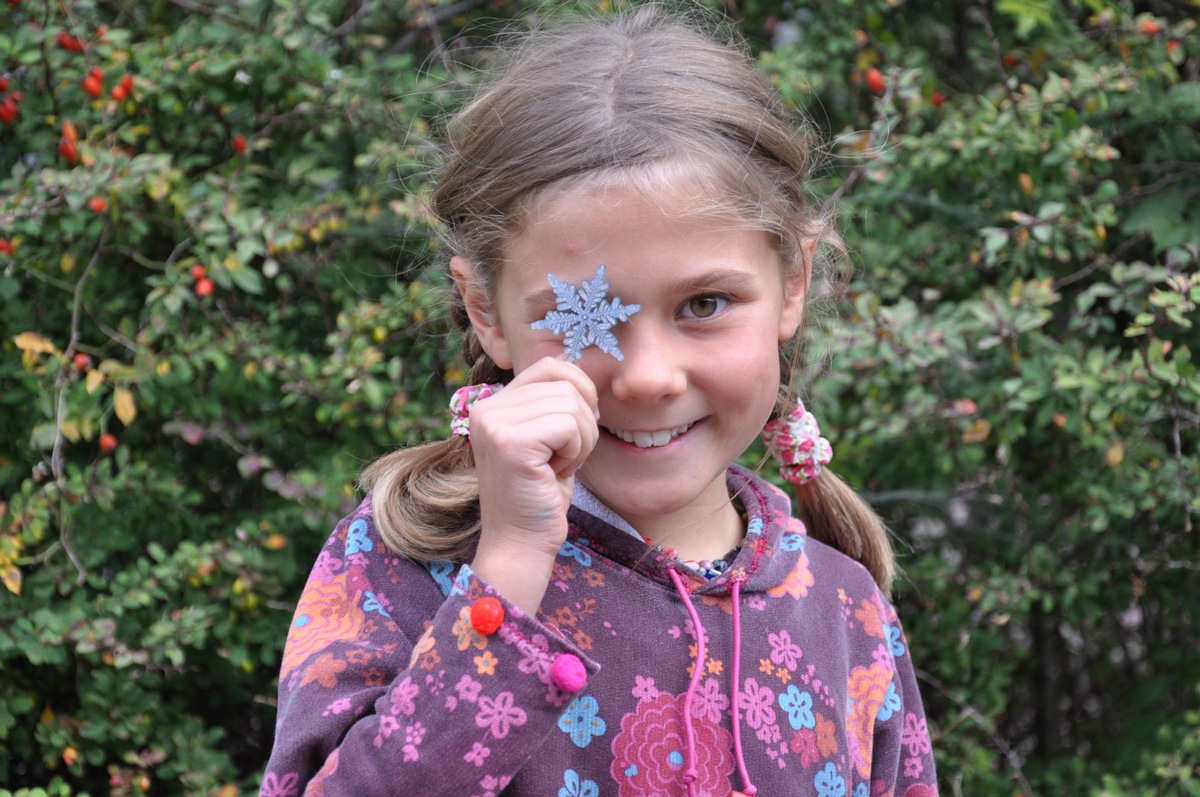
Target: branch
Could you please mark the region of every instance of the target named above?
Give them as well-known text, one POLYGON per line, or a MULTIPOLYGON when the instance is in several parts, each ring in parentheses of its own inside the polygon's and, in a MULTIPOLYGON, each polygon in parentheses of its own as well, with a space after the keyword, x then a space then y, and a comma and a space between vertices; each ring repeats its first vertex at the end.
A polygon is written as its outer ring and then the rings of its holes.
POLYGON ((857 164, 846 179, 824 202, 823 210, 827 213, 836 206, 842 197, 851 191, 853 187, 871 165, 872 161, 869 156, 876 153, 882 142, 880 132, 886 128, 885 123, 888 117, 887 108, 890 104, 894 95, 898 74, 898 70, 894 68, 889 72, 885 93, 879 101, 879 111, 871 127, 865 151, 868 157, 857 164))
POLYGON ((985 732, 996 747, 1005 757, 1013 771, 1013 775, 1025 795, 1035 794, 1034 789, 1024 774, 1019 758, 1013 749, 993 728, 991 722, 972 706, 961 699, 941 681, 930 673, 916 668, 915 673, 919 679, 927 683, 958 706, 965 716, 975 721, 985 732))

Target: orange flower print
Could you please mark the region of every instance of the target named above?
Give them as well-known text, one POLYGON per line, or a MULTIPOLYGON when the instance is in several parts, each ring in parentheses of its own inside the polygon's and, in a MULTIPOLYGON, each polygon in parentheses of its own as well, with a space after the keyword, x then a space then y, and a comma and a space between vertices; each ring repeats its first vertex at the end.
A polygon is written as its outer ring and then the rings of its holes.
POLYGON ((493 675, 495 672, 495 666, 499 660, 489 651, 485 651, 480 655, 473 658, 477 668, 477 672, 481 675, 493 675))
POLYGON ((459 651, 463 651, 472 646, 478 649, 486 648, 488 642, 487 638, 475 630, 470 620, 470 606, 464 606, 460 611, 458 618, 451 629, 457 638, 457 647, 459 651))
POLYGON ((884 637, 883 624, 880 607, 876 602, 863 599, 860 604, 860 608, 855 610, 855 617, 862 623, 864 632, 869 636, 880 638, 884 637))
POLYGON ((847 716, 847 738, 851 762, 862 779, 870 778, 875 719, 883 703, 892 679, 892 670, 880 664, 874 664, 870 667, 856 667, 851 671, 848 683, 848 694, 852 701, 847 716))
POLYGON ((795 599, 806 596, 810 587, 814 585, 814 578, 809 566, 808 558, 806 553, 802 553, 795 567, 782 583, 768 590, 768 594, 774 597, 781 597, 788 594, 795 599))
POLYGON ((831 758, 839 751, 836 737, 836 724, 817 712, 816 717, 817 747, 822 757, 831 758))
POLYGON ((346 662, 336 658, 331 653, 324 653, 305 669, 301 687, 317 681, 324 688, 332 688, 336 686, 338 681, 337 675, 346 670, 347 666, 346 662))
POLYGON ((418 660, 428 652, 434 649, 436 642, 432 634, 427 631, 418 641, 414 648, 410 657, 409 667, 414 666, 418 660))

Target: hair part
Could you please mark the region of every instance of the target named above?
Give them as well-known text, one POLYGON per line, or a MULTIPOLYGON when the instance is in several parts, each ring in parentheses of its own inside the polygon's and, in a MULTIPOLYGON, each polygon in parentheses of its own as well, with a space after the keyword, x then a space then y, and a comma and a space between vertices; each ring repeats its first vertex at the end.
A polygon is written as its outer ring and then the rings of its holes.
MULTIPOLYGON (((809 178, 816 145, 804 126, 786 112, 769 86, 757 75, 742 43, 708 36, 694 21, 651 3, 613 18, 582 17, 528 35, 499 54, 498 68, 446 127, 448 157, 431 202, 450 251, 467 260, 480 287, 491 296, 504 261, 506 244, 526 226, 537 204, 555 192, 608 185, 639 186, 650 192, 668 175, 687 175, 704 189, 695 208, 770 233, 777 241, 784 279, 819 280, 840 258, 823 257, 818 241, 845 255, 822 204, 811 194, 809 178)), ((466 557, 479 527, 478 488, 468 442, 453 438, 386 454, 361 473, 360 485, 373 491, 376 523, 387 545, 397 554, 421 560, 466 557)), ((894 560, 883 522, 855 492, 829 471, 797 493, 797 511, 814 537, 863 562, 886 592, 894 575, 894 560)), ((462 358, 471 366, 470 383, 507 382, 514 376, 487 357, 470 323, 462 296, 454 290, 450 303, 451 319, 464 334, 462 358)), ((773 416, 789 414, 797 405, 792 380, 800 355, 795 342, 781 346, 781 382, 773 416)))

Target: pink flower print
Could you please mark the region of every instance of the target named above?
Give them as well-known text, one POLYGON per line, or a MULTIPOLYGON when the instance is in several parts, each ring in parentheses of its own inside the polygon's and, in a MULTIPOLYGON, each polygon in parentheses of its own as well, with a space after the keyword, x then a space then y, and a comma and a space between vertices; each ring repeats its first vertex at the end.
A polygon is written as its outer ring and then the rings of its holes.
POLYGON ((314 580, 324 582, 332 581, 337 574, 342 570, 344 564, 341 559, 333 556, 327 551, 322 551, 319 555, 314 565, 311 577, 314 580))
POLYGON ((917 757, 906 757, 904 760, 904 776, 914 778, 920 777, 923 771, 923 764, 921 758, 917 757))
POLYGON ((773 707, 775 698, 773 692, 767 687, 760 687, 753 678, 746 678, 743 689, 739 699, 739 708, 743 710, 746 722, 752 728, 757 730, 765 725, 775 725, 776 717, 773 707))
POLYGON ((799 660, 803 655, 801 648, 793 642, 787 630, 782 630, 777 634, 768 634, 768 641, 772 649, 770 656, 771 661, 777 665, 781 665, 790 671, 795 671, 799 660))
POLYGON ((390 705, 390 714, 398 716, 411 716, 415 711, 414 697, 419 693, 419 687, 412 680, 410 675, 392 689, 390 705))
POLYGON ((778 724, 765 724, 756 731, 756 737, 767 745, 773 745, 778 743, 781 738, 781 733, 778 724))
POLYGON ((913 712, 907 712, 905 718, 900 742, 907 747, 910 756, 919 756, 930 752, 931 747, 925 719, 919 717, 913 712))
POLYGON ((405 730, 406 734, 406 743, 410 744, 419 745, 423 740, 426 730, 422 723, 415 722, 411 725, 407 726, 405 730))
POLYGON ((729 698, 720 692, 720 682, 715 678, 705 678, 701 686, 693 695, 692 710, 692 716, 715 723, 719 723, 723 714, 729 707, 729 698))
POLYGON ((484 696, 479 698, 478 704, 480 708, 475 720, 477 726, 481 728, 487 728, 495 738, 500 739, 506 738, 511 728, 524 725, 527 719, 526 711, 514 705, 515 700, 512 692, 503 691, 494 699, 484 696))
POLYGON ((274 772, 268 772, 263 781, 259 797, 294 797, 298 792, 299 775, 295 772, 288 773, 281 778, 274 772))
POLYGON ((464 673, 454 688, 459 698, 464 701, 474 703, 477 699, 482 686, 480 682, 473 679, 468 675, 464 673))
POLYGON ((347 698, 343 698, 334 701, 323 711, 322 716, 328 716, 341 714, 352 709, 351 701, 347 698))
POLYGON ((766 607, 766 600, 761 594, 755 594, 746 600, 746 606, 751 609, 757 611, 763 611, 766 607))
POLYGON ((464 760, 475 765, 477 767, 482 767, 486 759, 491 753, 490 748, 479 742, 474 742, 471 750, 464 755, 464 760))
POLYGON ((635 676, 635 686, 632 691, 632 695, 640 701, 647 700, 652 700, 658 696, 659 692, 652 677, 635 676))
POLYGON ((795 732, 789 745, 789 749, 800 756, 801 766, 806 769, 816 763, 819 757, 817 746, 817 739, 815 730, 809 729, 803 729, 795 732))
MULTIPOLYGON (((659 797, 664 794, 682 794, 687 792, 683 779, 687 769, 684 752, 687 748, 683 723, 682 697, 661 692, 656 698, 638 703, 636 710, 621 719, 619 732, 611 744, 613 758, 609 772, 618 784, 618 797, 659 797)), ((714 723, 701 719, 694 723, 695 766, 698 783, 714 794, 728 794, 730 787, 730 776, 733 769, 732 737, 729 731, 714 723)))
POLYGON ((872 651, 872 659, 877 664, 893 670, 895 666, 894 659, 884 644, 880 644, 872 651))
POLYGON ((374 740, 375 747, 382 747, 383 742, 399 729, 399 723, 396 717, 388 715, 382 715, 379 720, 378 731, 374 740))
POLYGON ((523 657, 518 663, 518 670, 525 674, 536 674, 542 683, 550 683, 550 672, 552 661, 548 653, 549 645, 544 635, 535 634, 530 641, 521 646, 523 657))

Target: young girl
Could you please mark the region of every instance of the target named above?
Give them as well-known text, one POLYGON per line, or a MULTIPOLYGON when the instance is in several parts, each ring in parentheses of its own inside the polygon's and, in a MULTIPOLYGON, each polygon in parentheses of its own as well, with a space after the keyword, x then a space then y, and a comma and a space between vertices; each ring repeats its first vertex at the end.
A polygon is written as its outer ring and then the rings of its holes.
POLYGON ((384 456, 363 474, 371 493, 336 529, 317 561, 293 619, 282 666, 277 737, 261 795, 604 795, 923 796, 937 793, 930 743, 906 642, 886 594, 894 567, 879 519, 827 468, 829 446, 793 395, 788 364, 826 225, 806 186, 809 150, 743 56, 651 6, 616 19, 580 21, 530 35, 449 127, 451 154, 433 201, 453 251, 454 318, 464 329, 474 385, 455 394, 453 433, 448 439, 384 456), (733 461, 763 432, 797 487, 797 503, 733 461))

